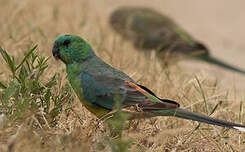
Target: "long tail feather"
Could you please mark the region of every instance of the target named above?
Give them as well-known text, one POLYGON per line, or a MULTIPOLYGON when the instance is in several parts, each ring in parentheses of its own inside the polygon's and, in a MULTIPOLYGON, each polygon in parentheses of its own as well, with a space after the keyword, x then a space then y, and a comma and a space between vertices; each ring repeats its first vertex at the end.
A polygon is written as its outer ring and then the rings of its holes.
POLYGON ((171 116, 175 116, 181 118, 188 119, 192 120, 209 124, 225 127, 235 129, 240 131, 245 132, 245 127, 244 125, 231 122, 210 117, 200 113, 192 112, 184 109, 176 108, 178 109, 167 110, 163 110, 155 112, 160 115, 171 116))
POLYGON ((245 74, 245 70, 242 70, 226 63, 225 62, 213 57, 205 55, 201 56, 197 56, 197 58, 198 58, 209 63, 212 63, 213 64, 229 70, 237 72, 243 74, 245 74))

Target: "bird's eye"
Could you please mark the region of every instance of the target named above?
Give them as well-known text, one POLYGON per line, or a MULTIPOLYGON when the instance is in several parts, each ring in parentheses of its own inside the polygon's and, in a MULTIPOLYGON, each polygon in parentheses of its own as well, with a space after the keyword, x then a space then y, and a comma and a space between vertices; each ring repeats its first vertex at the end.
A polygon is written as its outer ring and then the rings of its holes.
POLYGON ((64 41, 63 44, 65 46, 67 46, 72 42, 68 39, 64 41))

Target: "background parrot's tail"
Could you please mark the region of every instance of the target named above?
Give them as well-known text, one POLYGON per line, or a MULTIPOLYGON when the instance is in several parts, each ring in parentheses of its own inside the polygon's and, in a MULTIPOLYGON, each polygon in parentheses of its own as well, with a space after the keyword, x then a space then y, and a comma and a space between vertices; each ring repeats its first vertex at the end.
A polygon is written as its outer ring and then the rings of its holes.
POLYGON ((207 116, 203 114, 189 111, 184 109, 176 108, 178 109, 165 110, 157 111, 156 113, 159 115, 171 116, 175 116, 181 118, 188 119, 192 120, 209 124, 225 127, 235 129, 240 131, 245 132, 245 126, 243 125, 230 122, 223 120, 221 120, 207 116))
POLYGON ((202 56, 197 56, 197 58, 198 58, 209 63, 212 63, 213 64, 229 70, 241 73, 241 74, 245 74, 245 70, 242 70, 226 63, 225 62, 218 59, 210 56, 208 55, 200 55, 202 56))

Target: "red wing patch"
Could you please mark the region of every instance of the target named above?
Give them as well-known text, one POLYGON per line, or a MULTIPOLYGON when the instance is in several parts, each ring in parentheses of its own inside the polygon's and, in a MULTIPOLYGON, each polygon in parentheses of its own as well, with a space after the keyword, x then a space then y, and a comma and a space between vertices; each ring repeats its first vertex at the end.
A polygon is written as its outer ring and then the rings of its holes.
POLYGON ((129 86, 136 89, 138 92, 142 93, 142 94, 150 99, 150 102, 149 100, 141 103, 140 102, 139 107, 141 107, 145 110, 152 109, 150 110, 165 109, 171 109, 178 108, 179 106, 179 104, 177 102, 165 99, 161 99, 155 96, 153 92, 153 95, 142 88, 138 85, 130 81, 126 80, 125 81, 128 85, 129 86))
POLYGON ((138 91, 144 95, 148 97, 150 96, 148 92, 147 92, 139 86, 136 84, 128 80, 125 80, 126 83, 130 86, 134 88, 138 91))

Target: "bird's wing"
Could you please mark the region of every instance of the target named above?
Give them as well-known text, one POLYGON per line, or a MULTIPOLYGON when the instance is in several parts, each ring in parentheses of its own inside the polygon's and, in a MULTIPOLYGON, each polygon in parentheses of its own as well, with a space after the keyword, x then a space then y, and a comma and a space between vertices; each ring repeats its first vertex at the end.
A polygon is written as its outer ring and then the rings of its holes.
POLYGON ((113 77, 108 77, 104 75, 100 75, 94 76, 84 71, 81 77, 81 81, 84 98, 91 106, 95 106, 100 107, 107 109, 113 109, 116 102, 114 96, 119 95, 121 103, 123 107, 136 106, 144 110, 158 110, 173 109, 179 107, 179 104, 173 101, 165 99, 161 99, 157 97, 154 93, 145 87, 139 85, 131 81, 113 77))

